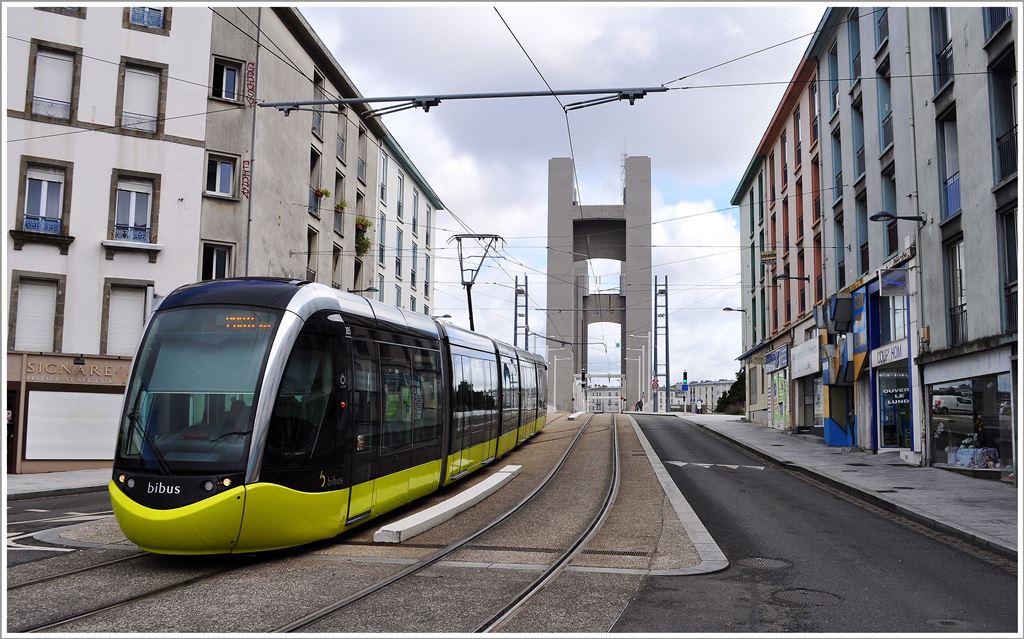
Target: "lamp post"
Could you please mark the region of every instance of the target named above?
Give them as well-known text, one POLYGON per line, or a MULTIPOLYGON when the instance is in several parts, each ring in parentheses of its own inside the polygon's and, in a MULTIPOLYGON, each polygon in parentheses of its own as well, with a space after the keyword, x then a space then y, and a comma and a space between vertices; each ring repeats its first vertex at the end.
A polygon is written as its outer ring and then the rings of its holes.
MULTIPOLYGON (((651 334, 649 332, 642 334, 629 334, 626 336, 644 340, 641 345, 642 366, 641 371, 651 370, 647 353, 647 349, 649 345, 651 334)), ((640 391, 638 399, 642 399, 644 395, 644 391, 645 385, 649 383, 645 381, 647 377, 641 373, 640 386, 639 384, 640 391)))
POLYGON ((431 318, 434 319, 445 319, 453 317, 449 314, 445 314, 443 315, 432 315, 431 318))
POLYGON ((636 348, 627 346, 626 350, 640 351, 642 355, 635 358, 625 358, 628 359, 635 359, 638 363, 638 375, 637 379, 638 393, 637 399, 640 399, 642 392, 642 381, 643 379, 642 370, 643 363, 642 356, 645 352, 644 347, 636 348))
POLYGON ((363 293, 375 293, 380 290, 372 286, 367 288, 361 289, 348 289, 347 292, 356 294, 363 293))
POLYGON ((729 311, 745 313, 748 312, 744 309, 736 309, 729 307, 725 307, 721 310, 725 311, 729 311))

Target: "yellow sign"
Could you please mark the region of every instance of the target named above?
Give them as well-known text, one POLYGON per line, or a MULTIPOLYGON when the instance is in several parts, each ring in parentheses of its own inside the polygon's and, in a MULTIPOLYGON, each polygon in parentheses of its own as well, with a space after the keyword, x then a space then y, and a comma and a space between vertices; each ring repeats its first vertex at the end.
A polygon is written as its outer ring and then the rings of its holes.
POLYGON ((777 251, 774 249, 769 249, 761 251, 761 263, 768 263, 775 262, 777 258, 777 251))

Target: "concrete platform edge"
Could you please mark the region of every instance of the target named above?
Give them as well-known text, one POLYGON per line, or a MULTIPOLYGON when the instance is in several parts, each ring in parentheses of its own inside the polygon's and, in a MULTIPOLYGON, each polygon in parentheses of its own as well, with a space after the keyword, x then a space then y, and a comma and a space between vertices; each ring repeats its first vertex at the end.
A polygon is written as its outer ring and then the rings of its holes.
POLYGON ((677 418, 734 444, 761 458, 825 483, 830 486, 857 497, 874 505, 970 543, 980 548, 1014 560, 1018 559, 1018 549, 1003 544, 998 541, 952 525, 920 512, 893 502, 885 498, 842 481, 822 472, 788 461, 728 436, 704 425, 687 419, 682 415, 676 414, 677 418))
POLYGON ((8 502, 21 500, 41 498, 89 493, 94 492, 101 492, 107 490, 107 482, 100 485, 76 487, 70 488, 30 492, 14 493, 8 493, 6 496, 8 502))
POLYGON ((696 538, 711 540, 710 542, 694 543, 695 548, 701 560, 697 566, 679 569, 651 570, 647 574, 657 576, 676 576, 706 574, 721 571, 729 566, 729 561, 719 547, 677 487, 635 420, 631 415, 626 415, 632 426, 665 493, 685 530, 692 540, 696 538))

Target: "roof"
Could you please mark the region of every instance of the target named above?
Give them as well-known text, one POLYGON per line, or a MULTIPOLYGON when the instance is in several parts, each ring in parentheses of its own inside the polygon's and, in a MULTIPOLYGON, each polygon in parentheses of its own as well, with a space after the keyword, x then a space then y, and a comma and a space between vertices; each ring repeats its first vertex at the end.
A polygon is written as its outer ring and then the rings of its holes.
POLYGON ((761 153, 756 153, 751 159, 730 201, 731 205, 739 205, 742 199, 743 195, 763 161, 764 157, 761 153))

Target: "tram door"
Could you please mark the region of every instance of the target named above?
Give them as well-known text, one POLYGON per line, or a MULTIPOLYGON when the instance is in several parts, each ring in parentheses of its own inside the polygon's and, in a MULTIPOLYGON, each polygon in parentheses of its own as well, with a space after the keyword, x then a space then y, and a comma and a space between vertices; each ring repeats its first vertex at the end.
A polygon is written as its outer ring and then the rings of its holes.
POLYGON ((343 430, 346 434, 346 463, 350 489, 346 523, 350 524, 369 517, 373 508, 374 486, 378 456, 378 425, 380 421, 380 394, 378 363, 374 344, 370 339, 345 339, 350 350, 351 358, 342 357, 352 362, 347 382, 348 392, 348 409, 343 411, 343 430))
POLYGON ((458 355, 452 355, 452 382, 454 389, 454 395, 450 452, 451 456, 449 476, 453 477, 458 475, 463 471, 466 464, 463 459, 463 448, 469 444, 466 434, 468 422, 467 418, 471 407, 471 370, 468 358, 458 355), (462 367, 465 362, 466 370, 462 367))

